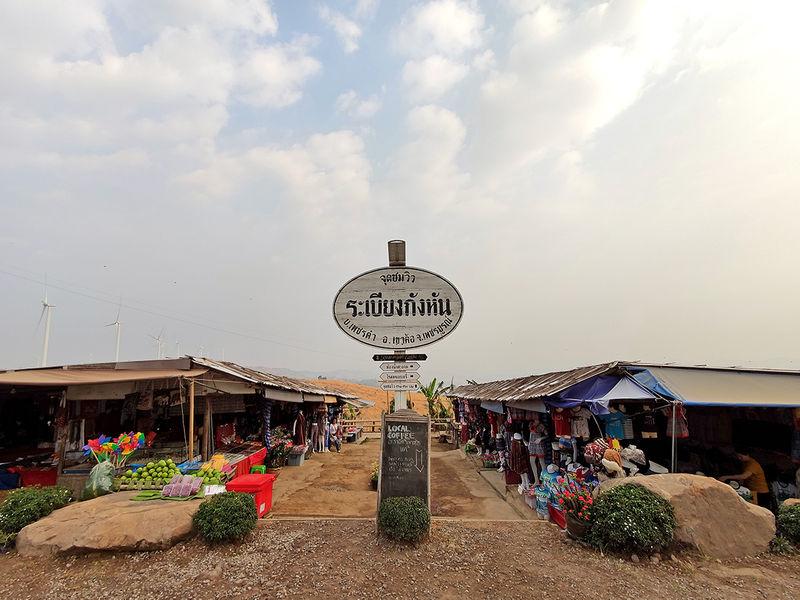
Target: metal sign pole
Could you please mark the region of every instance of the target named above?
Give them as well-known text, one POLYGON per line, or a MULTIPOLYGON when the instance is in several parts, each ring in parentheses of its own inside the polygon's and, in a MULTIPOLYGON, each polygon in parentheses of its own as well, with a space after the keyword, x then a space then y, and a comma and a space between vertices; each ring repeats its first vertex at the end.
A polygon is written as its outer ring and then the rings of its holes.
MULTIPOLYGON (((392 240, 388 242, 388 258, 390 267, 406 267, 406 262, 405 240, 392 240)), ((408 408, 407 401, 407 393, 403 391, 396 391, 394 394, 394 411, 408 408)), ((405 355, 405 350, 394 350, 394 356, 405 355)), ((402 358, 397 358, 394 360, 405 360, 402 358)))

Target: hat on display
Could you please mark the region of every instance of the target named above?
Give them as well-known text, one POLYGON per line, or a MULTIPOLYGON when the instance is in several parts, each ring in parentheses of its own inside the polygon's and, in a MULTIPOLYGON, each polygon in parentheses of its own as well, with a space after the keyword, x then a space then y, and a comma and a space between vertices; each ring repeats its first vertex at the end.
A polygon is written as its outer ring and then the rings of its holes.
POLYGON ((521 441, 523 438, 521 434, 522 433, 516 433, 512 436, 514 440, 521 441))
POLYGON ((552 474, 557 472, 559 470, 558 469, 557 465, 551 463, 551 464, 548 465, 546 469, 548 473, 552 474))

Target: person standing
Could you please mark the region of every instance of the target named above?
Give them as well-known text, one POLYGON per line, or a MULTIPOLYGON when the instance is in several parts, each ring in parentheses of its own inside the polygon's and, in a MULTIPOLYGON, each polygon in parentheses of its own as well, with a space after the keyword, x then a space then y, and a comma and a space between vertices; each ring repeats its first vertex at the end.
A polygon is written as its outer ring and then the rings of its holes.
POLYGON ((329 432, 330 446, 335 446, 338 454, 341 450, 341 430, 336 419, 333 419, 329 426, 329 432))

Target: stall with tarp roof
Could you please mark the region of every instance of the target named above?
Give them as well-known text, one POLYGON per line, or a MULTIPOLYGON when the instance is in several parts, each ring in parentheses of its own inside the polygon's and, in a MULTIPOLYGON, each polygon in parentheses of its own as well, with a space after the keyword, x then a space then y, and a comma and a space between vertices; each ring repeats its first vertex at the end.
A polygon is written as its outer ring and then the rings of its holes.
MULTIPOLYGON (((178 462, 196 457, 204 460, 221 451, 233 463, 251 460, 259 451, 262 463, 274 428, 269 413, 273 406, 295 420, 303 406, 324 406, 354 397, 329 391, 304 381, 261 372, 228 362, 188 356, 179 359, 87 364, 0 372, 0 409, 6 417, 0 427, 0 467, 6 474, 0 483, 8 486, 29 483, 53 484, 60 474, 74 474, 88 470, 84 448, 86 440, 103 435, 115 435, 121 431, 144 431, 148 447, 137 452, 138 460, 171 458, 178 462)), ((307 433, 304 426, 295 430, 298 437, 307 433)))
MULTIPOLYGON (((676 423, 685 428, 685 435, 680 438, 674 451, 678 470, 682 472, 699 472, 713 476, 722 476, 741 471, 741 459, 734 457, 734 452, 747 454, 759 464, 768 483, 771 509, 787 498, 800 495, 797 467, 800 463, 800 372, 795 370, 728 368, 631 363, 625 367, 639 383, 662 395, 676 400, 676 423)), ((741 485, 743 496, 748 494, 747 485, 741 485)))

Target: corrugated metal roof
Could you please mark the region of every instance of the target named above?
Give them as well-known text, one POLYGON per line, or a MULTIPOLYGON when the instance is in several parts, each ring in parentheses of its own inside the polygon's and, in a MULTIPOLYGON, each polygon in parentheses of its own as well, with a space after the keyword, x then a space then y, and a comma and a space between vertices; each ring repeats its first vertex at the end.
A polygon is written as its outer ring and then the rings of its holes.
POLYGON ((506 402, 529 400, 550 396, 592 377, 604 374, 618 368, 620 363, 612 362, 564 371, 470 385, 459 386, 447 394, 450 397, 468 400, 506 402))
POLYGON ((317 395, 334 395, 340 398, 356 399, 356 397, 348 394, 344 394, 335 390, 330 390, 314 385, 302 380, 266 373, 245 367, 232 362, 215 360, 203 357, 190 356, 191 360, 195 363, 244 380, 254 384, 277 389, 317 395))

